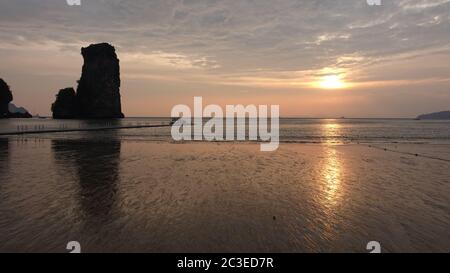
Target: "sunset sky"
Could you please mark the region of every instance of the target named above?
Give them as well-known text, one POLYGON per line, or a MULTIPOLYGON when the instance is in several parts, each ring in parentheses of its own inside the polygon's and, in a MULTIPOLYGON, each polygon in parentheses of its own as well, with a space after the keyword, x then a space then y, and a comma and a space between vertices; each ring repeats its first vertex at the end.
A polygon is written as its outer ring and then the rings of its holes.
POLYGON ((177 104, 192 104, 193 96, 203 96, 205 104, 280 104, 281 116, 316 117, 414 117, 422 113, 450 110, 450 0, 382 0, 383 6, 368 6, 365 0, 241 0, 82 0, 82 6, 68 6, 65 0, 0 0, 0 75, 10 86, 14 95, 14 104, 26 107, 32 114, 50 115, 50 107, 58 90, 70 86, 74 87, 81 74, 82 59, 80 49, 92 43, 109 42, 115 46, 121 63, 123 113, 127 116, 169 116, 171 108, 177 104))

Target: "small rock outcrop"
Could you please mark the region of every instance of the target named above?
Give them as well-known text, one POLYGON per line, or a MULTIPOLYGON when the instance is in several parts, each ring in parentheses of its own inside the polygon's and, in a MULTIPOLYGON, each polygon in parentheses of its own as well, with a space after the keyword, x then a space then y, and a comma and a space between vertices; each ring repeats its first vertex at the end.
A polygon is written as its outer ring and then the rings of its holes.
POLYGON ((69 119, 77 117, 77 99, 75 91, 73 88, 66 88, 59 91, 59 92, 56 96, 56 101, 52 105, 51 109, 53 114, 53 118, 58 119, 69 119))
POLYGON ((9 112, 8 107, 9 103, 13 100, 12 92, 11 92, 9 87, 6 82, 2 79, 0 79, 0 118, 5 118, 9 117, 9 112))
POLYGON ((8 85, 3 79, 0 79, 0 118, 31 118, 32 116, 25 108, 21 107, 17 107, 13 104, 10 102, 13 100, 13 96, 9 86, 8 85))
POLYGON ((76 92, 71 88, 67 88, 59 91, 55 102, 52 106, 53 118, 79 118, 84 119, 107 118, 124 118, 121 107, 120 82, 120 69, 119 60, 116 54, 115 49, 112 45, 105 43, 94 44, 80 50, 84 60, 81 77, 78 83, 78 87, 76 92))

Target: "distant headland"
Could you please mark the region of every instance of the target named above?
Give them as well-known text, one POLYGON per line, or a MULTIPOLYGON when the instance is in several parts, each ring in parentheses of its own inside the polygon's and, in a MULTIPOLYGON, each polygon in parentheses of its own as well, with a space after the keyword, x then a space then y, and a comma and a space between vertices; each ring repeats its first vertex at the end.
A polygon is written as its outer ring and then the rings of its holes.
POLYGON ((120 82, 120 65, 114 47, 107 43, 91 44, 86 48, 81 48, 81 53, 84 59, 81 78, 78 82, 78 87, 76 93, 73 87, 61 89, 56 96, 56 100, 52 105, 53 118, 58 119, 92 119, 97 118, 101 119, 106 118, 124 118, 121 107, 120 82))
POLYGON ((418 116, 417 119, 422 120, 450 120, 450 111, 441 111, 443 112, 438 112, 434 113, 426 114, 418 116))

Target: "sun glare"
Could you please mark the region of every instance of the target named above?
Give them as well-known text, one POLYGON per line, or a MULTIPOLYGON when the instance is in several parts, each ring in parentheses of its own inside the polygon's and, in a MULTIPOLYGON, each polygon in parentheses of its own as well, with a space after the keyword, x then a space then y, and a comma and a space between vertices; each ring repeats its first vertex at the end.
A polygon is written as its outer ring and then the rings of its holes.
POLYGON ((322 78, 319 84, 320 87, 326 89, 337 89, 345 87, 345 83, 342 80, 340 76, 336 75, 327 75, 322 78))

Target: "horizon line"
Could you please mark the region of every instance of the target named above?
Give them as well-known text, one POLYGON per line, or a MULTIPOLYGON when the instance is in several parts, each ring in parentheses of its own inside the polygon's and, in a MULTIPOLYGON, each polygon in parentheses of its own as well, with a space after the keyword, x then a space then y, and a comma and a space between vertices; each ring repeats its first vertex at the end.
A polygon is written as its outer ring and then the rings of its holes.
MULTIPOLYGON (((418 118, 416 117, 310 117, 290 116, 281 116, 278 118, 283 119, 327 119, 344 120, 349 119, 347 120, 356 119, 375 119, 406 120, 415 120, 418 118)), ((125 116, 125 120, 127 118, 167 118, 169 119, 173 117, 168 116, 125 116)), ((37 116, 33 116, 33 118, 46 118, 53 119, 53 117, 51 116, 43 116, 35 115, 37 116)), ((215 118, 213 117, 204 117, 204 116, 201 118, 215 118)), ((216 117, 219 118, 227 118, 226 116, 224 117, 216 117)), ((193 116, 189 118, 198 118, 194 116, 193 116)), ((108 119, 106 118, 97 118, 100 119, 108 119)), ((181 117, 176 117, 179 118, 183 118, 181 117)), ((250 117, 245 117, 248 118, 250 117)), ((91 118, 94 119, 96 118, 91 118)), ((73 119, 76 120, 78 119, 73 119)))

